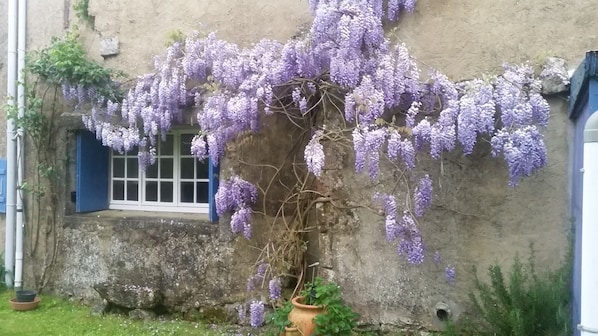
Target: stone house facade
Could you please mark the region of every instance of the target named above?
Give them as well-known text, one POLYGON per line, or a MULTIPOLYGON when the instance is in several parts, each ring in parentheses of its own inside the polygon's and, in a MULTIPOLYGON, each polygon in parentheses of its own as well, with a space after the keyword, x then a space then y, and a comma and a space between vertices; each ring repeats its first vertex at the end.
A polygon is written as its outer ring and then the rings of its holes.
MULTIPOLYGON (((397 257, 395 248, 384 243, 383 218, 362 210, 340 211, 324 206, 317 209, 313 219, 321 229, 310 233, 309 258, 320 262, 320 272, 341 285, 346 299, 361 314, 363 323, 379 326, 439 327, 438 309, 448 310, 456 318, 469 309, 467 295, 472 282, 471 267, 485 269, 494 262, 509 264, 515 255, 527 253, 530 241, 534 243, 540 265, 551 266, 566 253, 570 229, 569 192, 572 145, 572 127, 567 114, 567 95, 550 97, 551 121, 546 135, 549 163, 540 173, 522 181, 517 188, 509 187, 506 167, 482 150, 469 157, 448 157, 443 162, 443 187, 437 193, 438 202, 427 217, 423 232, 430 246, 442 253, 443 259, 456 267, 457 281, 453 284, 446 283, 442 270, 431 261, 419 266, 410 266, 397 257)), ((57 293, 91 301, 100 298, 92 286, 109 281, 150 288, 161 298, 156 303, 171 310, 187 312, 206 307, 232 306, 245 300, 246 279, 251 275, 258 257, 251 243, 229 233, 226 217, 214 223, 207 215, 169 209, 140 209, 124 206, 98 211, 78 211, 77 192, 77 148, 85 141, 78 116, 64 115, 61 150, 66 156, 60 200, 59 225, 62 239, 54 272, 48 288, 57 293)), ((549 55, 566 59, 572 69, 598 41, 584 32, 591 30, 598 4, 584 0, 516 1, 419 0, 414 14, 403 16, 395 29, 388 29, 394 40, 405 43, 422 67, 435 67, 454 80, 466 80, 484 73, 496 73, 503 62, 541 62, 549 55)), ((103 64, 135 76, 150 70, 153 55, 160 53, 172 32, 217 31, 221 37, 245 46, 267 37, 283 41, 303 32, 311 21, 307 1, 278 0, 274 1, 241 0, 232 2, 199 1, 194 3, 176 0, 168 2, 137 0, 122 2, 89 0, 89 13, 94 19, 89 23, 77 21, 69 0, 53 0, 28 4, 27 42, 28 51, 46 46, 51 36, 61 36, 68 27, 78 23, 82 40, 89 55, 103 64), (101 41, 118 37, 118 55, 101 57, 101 41)), ((326 166, 335 168, 321 179, 321 190, 338 192, 355 204, 367 202, 371 186, 366 178, 356 175, 351 164, 351 154, 330 148, 326 166)), ((251 149, 274 163, 293 140, 276 134, 276 127, 268 127, 253 144, 260 149, 251 149)), ((2 26, 0 32, 0 77, 6 77, 6 27, 2 26)), ((26 285, 34 287, 35 259, 25 260, 26 285)), ((227 158, 219 169, 237 168, 234 160, 227 158)), ((183 132, 173 139, 172 148, 177 154, 183 132)), ((111 157, 112 166, 128 161, 126 157, 111 157)), ((4 156, 6 139, 0 136, 0 156, 4 156)), ((212 184, 213 180, 204 181, 196 176, 191 182, 212 184)), ((248 158, 257 154, 244 152, 234 157, 248 158)), ((6 125, 3 113, 0 117, 0 131, 6 125)), ((6 83, 1 81, 0 92, 6 92, 6 83)), ((172 155, 181 164, 186 157, 172 155)), ((440 169, 431 162, 428 166, 431 171, 440 169)), ((7 13, 4 1, 0 6, 0 12, 7 13)), ((93 154, 92 167, 101 154, 93 154)), ((112 182, 127 181, 113 175, 112 182)))

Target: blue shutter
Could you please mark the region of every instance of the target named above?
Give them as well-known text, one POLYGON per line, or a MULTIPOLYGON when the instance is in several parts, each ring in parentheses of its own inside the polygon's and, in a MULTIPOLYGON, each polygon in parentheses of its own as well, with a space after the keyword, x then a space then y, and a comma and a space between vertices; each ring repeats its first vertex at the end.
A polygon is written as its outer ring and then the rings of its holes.
POLYGON ((90 131, 82 131, 77 133, 76 183, 76 212, 88 212, 108 209, 109 201, 109 148, 102 145, 90 131))
POLYGON ((214 166, 211 160, 209 160, 209 208, 209 220, 212 222, 217 222, 219 219, 218 215, 216 211, 215 202, 215 195, 218 189, 219 183, 219 165, 214 166))
POLYGON ((6 159, 0 159, 0 213, 6 213, 6 193, 7 173, 7 166, 6 159))

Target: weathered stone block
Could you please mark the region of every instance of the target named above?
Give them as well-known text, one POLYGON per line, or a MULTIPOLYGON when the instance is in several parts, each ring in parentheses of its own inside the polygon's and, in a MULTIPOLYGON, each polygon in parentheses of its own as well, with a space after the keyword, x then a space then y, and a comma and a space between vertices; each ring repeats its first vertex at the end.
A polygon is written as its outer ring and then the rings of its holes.
POLYGON ((111 37, 109 38, 103 39, 100 43, 100 55, 104 57, 117 55, 119 52, 119 38, 117 37, 111 37))
POLYGON ((140 309, 135 309, 131 311, 130 310, 129 314, 129 318, 136 320, 152 320, 156 318, 156 313, 152 311, 148 310, 140 309))
POLYGON ((543 66, 543 70, 539 77, 542 82, 542 94, 549 95, 560 93, 568 90, 569 78, 567 67, 566 60, 556 57, 548 57, 543 66))
POLYGON ((104 282, 94 286, 94 288, 100 295, 104 299, 108 302, 123 307, 133 309, 152 309, 162 302, 162 293, 157 289, 151 287, 140 285, 125 284, 112 282, 104 282))

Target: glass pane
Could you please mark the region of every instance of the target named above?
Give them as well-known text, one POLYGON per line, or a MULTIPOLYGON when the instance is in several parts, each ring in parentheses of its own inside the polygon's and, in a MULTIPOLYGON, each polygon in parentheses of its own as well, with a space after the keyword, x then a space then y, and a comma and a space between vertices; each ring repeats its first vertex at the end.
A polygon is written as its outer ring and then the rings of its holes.
POLYGON ((194 183, 192 182, 182 182, 181 185, 181 192, 180 199, 182 203, 193 203, 194 201, 194 183))
POLYGON ((197 185, 197 203, 208 203, 209 198, 209 194, 208 183, 206 182, 198 182, 197 185))
POLYGON ((156 164, 151 165, 146 168, 146 177, 149 178, 157 178, 158 176, 158 162, 154 163, 156 164))
POLYGON ((124 177, 125 169, 125 163, 124 158, 113 158, 113 169, 112 176, 115 177, 124 177))
POLYGON ((127 177, 130 178, 137 178, 138 176, 139 165, 138 164, 138 159, 136 158, 128 158, 127 161, 127 177))
POLYGON ((138 182, 136 181, 127 181, 127 200, 132 201, 138 201, 138 182))
POLYGON ((127 152, 127 155, 132 156, 137 156, 139 151, 138 147, 135 147, 133 148, 127 152))
POLYGON ((180 139, 180 155, 191 155, 191 142, 194 137, 194 134, 181 134, 180 139))
POLYGON ((158 186, 157 182, 152 181, 150 182, 146 182, 145 189, 145 200, 148 201, 157 201, 158 199, 158 186))
POLYGON ((186 179, 193 179, 194 177, 194 163, 195 159, 193 158, 181 158, 180 163, 180 168, 181 178, 186 179))
POLYGON ((122 154, 115 150, 112 150, 112 155, 115 157, 119 156, 123 156, 125 154, 122 154))
POLYGON ((168 158, 166 159, 160 159, 160 178, 172 178, 173 176, 173 160, 172 158, 168 158))
POLYGON ((112 191, 113 195, 113 200, 124 200, 124 181, 113 181, 112 191))
POLYGON ((173 155, 174 144, 173 141, 173 136, 171 135, 167 135, 165 141, 161 141, 158 146, 160 155, 173 155))
POLYGON ((171 182, 161 182, 160 185, 160 202, 173 202, 173 183, 171 182))
POLYGON ((209 176, 209 164, 208 160, 205 160, 201 162, 198 161, 197 164, 197 178, 200 179, 207 179, 209 176))

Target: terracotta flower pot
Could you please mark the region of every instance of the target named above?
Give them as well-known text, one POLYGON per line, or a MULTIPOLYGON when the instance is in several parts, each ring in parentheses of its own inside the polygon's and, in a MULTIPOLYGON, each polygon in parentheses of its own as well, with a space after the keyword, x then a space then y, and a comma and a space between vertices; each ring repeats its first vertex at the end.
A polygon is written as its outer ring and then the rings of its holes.
POLYGON ((25 311, 32 310, 37 308, 41 300, 37 295, 32 302, 20 302, 16 301, 16 298, 10 299, 10 303, 13 310, 21 311, 25 311))
POLYGON ((314 320, 317 315, 323 313, 323 308, 316 306, 302 304, 304 297, 296 297, 291 301, 293 308, 289 314, 288 318, 291 323, 296 326, 300 335, 308 336, 313 334, 315 330, 316 326, 314 320))
POLYGON ((297 327, 285 327, 285 331, 281 333, 280 332, 280 336, 303 336, 297 327))

